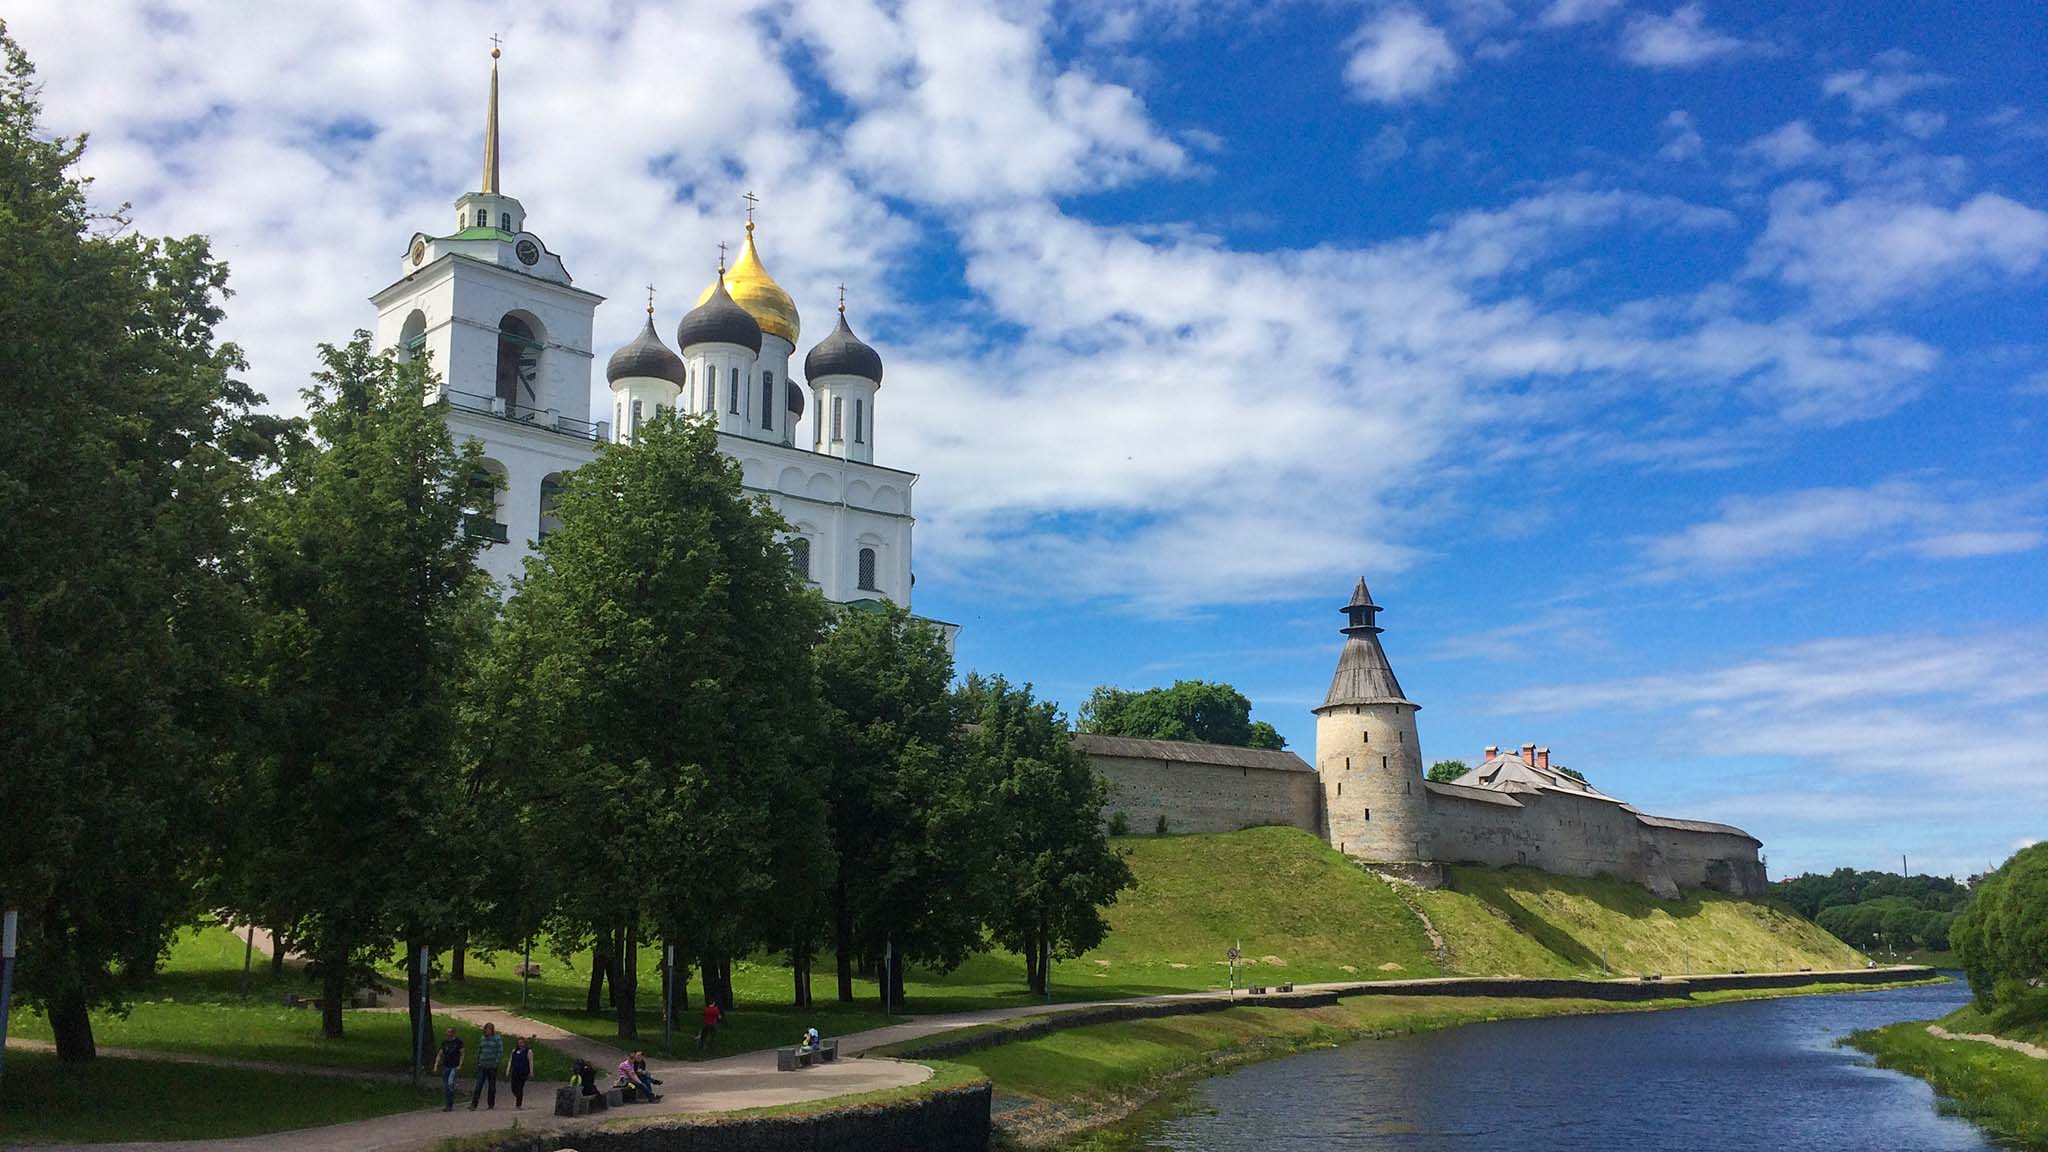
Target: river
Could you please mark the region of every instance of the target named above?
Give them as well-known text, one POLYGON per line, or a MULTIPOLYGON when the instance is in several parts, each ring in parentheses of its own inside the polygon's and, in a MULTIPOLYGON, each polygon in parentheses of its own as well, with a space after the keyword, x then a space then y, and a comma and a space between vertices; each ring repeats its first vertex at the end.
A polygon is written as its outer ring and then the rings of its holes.
POLYGON ((1680 1010, 1493 1022, 1398 1039, 1366 1041, 1252 1065, 1206 1082, 1197 1089, 1192 1110, 1162 1122, 1147 1135, 1152 1146, 1186 1152, 1353 1149, 1368 1152, 1545 1152, 1550 1149, 1799 1152, 1990 1152, 1995 1147, 1966 1122, 1937 1114, 1930 1089, 1918 1079, 1872 1067, 1866 1056, 1835 1043, 1854 1030, 1945 1014, 1967 999, 1967 987, 1959 981, 1937 986, 1742 1002, 1680 1010))

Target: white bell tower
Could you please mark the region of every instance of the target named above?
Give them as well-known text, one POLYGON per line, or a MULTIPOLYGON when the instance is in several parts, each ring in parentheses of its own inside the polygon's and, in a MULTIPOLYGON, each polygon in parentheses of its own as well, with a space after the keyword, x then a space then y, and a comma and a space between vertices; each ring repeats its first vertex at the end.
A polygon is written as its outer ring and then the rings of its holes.
POLYGON ((608 421, 592 419, 590 400, 594 311, 603 298, 574 286, 561 259, 525 227, 524 207, 500 190, 499 165, 498 48, 494 42, 481 186, 456 200, 456 228, 446 236, 414 233, 401 260, 400 278, 370 298, 378 311, 376 344, 403 357, 428 356, 441 385, 425 402, 444 405, 453 434, 482 443, 487 465, 502 484, 494 519, 471 529, 490 541, 479 563, 502 583, 518 573, 532 542, 546 533, 553 489, 561 474, 593 458, 596 444, 611 437, 608 421))

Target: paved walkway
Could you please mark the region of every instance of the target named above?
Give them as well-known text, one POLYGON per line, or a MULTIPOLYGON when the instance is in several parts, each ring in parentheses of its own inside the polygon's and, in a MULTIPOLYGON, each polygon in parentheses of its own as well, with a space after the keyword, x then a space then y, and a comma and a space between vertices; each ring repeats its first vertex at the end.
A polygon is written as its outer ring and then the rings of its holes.
POLYGON ((1928 1033, 1940 1039, 1984 1043, 2010 1050, 2035 1059, 2048 1060, 2048 1048, 2034 1044, 1989 1034, 1955 1033, 1934 1024, 1929 1024, 1926 1029, 1928 1033))
MULTIPOLYGON (((500 1092, 500 1109, 406 1112, 329 1127, 233 1139, 33 1147, 81 1152, 266 1152, 417 1152, 450 1137, 507 1129, 516 1117, 524 1134, 543 1134, 587 1128, 622 1119, 717 1112, 809 1102, 921 1083, 932 1075, 924 1065, 864 1054, 885 1045, 1005 1020, 1118 1003, 1222 1000, 1227 993, 1205 991, 1113 1000, 1040 1004, 918 1018, 840 1037, 841 1060, 794 1073, 777 1072, 773 1049, 699 1062, 649 1061, 650 1074, 663 1081, 664 1100, 569 1120, 551 1116, 555 1084, 535 1082, 528 1087, 529 1106, 521 1112, 509 1108, 509 1092, 500 1092)), ((531 1035, 551 1046, 611 1070, 621 1057, 618 1048, 498 1008, 436 1005, 438 1011, 479 1024, 489 1020, 513 1035, 531 1035)), ((1296 992, 1428 993, 1432 985, 1518 982, 1511 978, 1452 978, 1388 981, 1358 981, 1295 985, 1296 992)), ((136 1053, 154 1059, 178 1059, 165 1053, 136 1053)), ((1818 982, 1832 973, 1807 973, 1818 982)), ((222 1063, 197 1056, 191 1062, 222 1063)))

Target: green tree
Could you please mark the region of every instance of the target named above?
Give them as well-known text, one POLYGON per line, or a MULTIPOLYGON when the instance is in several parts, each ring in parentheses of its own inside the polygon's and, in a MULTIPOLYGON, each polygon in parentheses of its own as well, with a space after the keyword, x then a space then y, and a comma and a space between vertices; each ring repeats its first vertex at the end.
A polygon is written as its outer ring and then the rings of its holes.
POLYGON ((2048 993, 2039 986, 2048 973, 2048 843, 2038 843, 2021 850, 1977 884, 1971 900, 1950 927, 1950 941, 1980 1006, 2011 1014, 2025 1014, 2035 1021, 2048 1016, 2048 993))
POLYGON ((985 841, 986 798, 977 794, 959 756, 957 702, 949 688, 954 669, 940 632, 899 606, 883 603, 872 610, 848 609, 839 613, 816 655, 820 704, 818 748, 827 767, 831 839, 836 864, 831 895, 839 1000, 851 1002, 854 964, 889 956, 888 989, 892 1004, 902 1002, 902 972, 907 959, 947 971, 983 946, 982 915, 974 882, 985 841))
MULTIPOLYGON (((823 602, 793 570, 782 519, 744 493, 738 463, 720 452, 712 423, 670 414, 643 424, 632 445, 609 446, 570 476, 558 499, 559 528, 543 540, 507 606, 498 664, 514 672, 502 689, 527 754, 499 756, 503 785, 546 816, 542 851, 559 877, 559 920, 582 923, 604 948, 621 1038, 636 1036, 639 941, 655 937, 697 957, 707 997, 730 1004, 729 958, 760 935, 776 889, 818 887, 789 870, 822 867, 823 782, 799 760, 802 717, 812 711, 810 653, 824 620, 823 602)), ((777 919, 778 939, 794 927, 777 919)))
POLYGON ((1101 911, 1135 881, 1122 856, 1108 845, 1101 816, 1110 789, 1074 746, 1070 729, 1054 704, 1035 700, 1030 686, 1012 687, 1001 677, 969 676, 960 691, 968 770, 994 806, 986 834, 989 850, 982 876, 990 930, 997 943, 1025 957, 1027 987, 1036 994, 1047 992, 1051 962, 1078 956, 1101 943, 1109 929, 1101 911))
POLYGON ((1114 736, 1190 741, 1275 750, 1284 749, 1285 741, 1268 722, 1250 720, 1250 701, 1229 684, 1196 680, 1179 680, 1169 687, 1130 691, 1107 685, 1098 686, 1080 711, 1078 727, 1081 731, 1114 736))
POLYGON ((225 682, 243 642, 237 518, 252 484, 249 463, 267 453, 279 422, 249 414, 259 397, 231 376, 244 366, 236 347, 214 341, 227 275, 201 238, 158 240, 135 236, 120 215, 95 215, 76 171, 84 141, 45 138, 32 65, 0 23, 0 377, 0 701, 0 905, 21 910, 19 999, 48 1014, 61 1060, 92 1058, 91 1008, 122 1005, 121 973, 146 978, 178 921, 192 913, 196 866, 209 851, 206 800, 218 787, 236 699, 225 682))
POLYGON ((323 1031, 339 1037, 347 992, 371 978, 395 936, 452 919, 448 906, 466 875, 452 820, 463 789, 456 743, 458 702, 489 583, 474 564, 479 543, 464 533, 466 519, 490 507, 491 491, 475 443, 456 447, 438 410, 421 404, 432 379, 424 360, 401 361, 372 352, 369 333, 359 331, 346 346, 321 345, 323 368, 305 393, 313 437, 295 446, 266 486, 251 541, 255 597, 261 613, 252 674, 263 699, 263 747, 251 766, 263 811, 250 816, 277 833, 249 863, 270 885, 269 903, 294 917, 285 927, 323 982, 323 1031))
POLYGON ((1430 781, 1445 783, 1453 782, 1467 773, 1470 769, 1463 760, 1449 759, 1434 762, 1427 771, 1426 778, 1430 781))

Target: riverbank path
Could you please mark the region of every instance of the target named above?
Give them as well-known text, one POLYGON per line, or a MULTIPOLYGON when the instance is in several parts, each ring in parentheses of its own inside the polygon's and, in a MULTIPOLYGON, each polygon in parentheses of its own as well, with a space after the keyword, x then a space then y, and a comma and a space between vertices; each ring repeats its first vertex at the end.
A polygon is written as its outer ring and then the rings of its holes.
MULTIPOLYGON (((662 1081, 663 1100, 593 1117, 559 1118, 551 1115, 556 1084, 537 1082, 530 1086, 528 1108, 510 1109, 508 1092, 501 1092, 499 1109, 425 1109, 318 1128, 238 1138, 148 1142, 9 1146, 45 1152, 390 1152, 422 1152, 448 1139, 504 1131, 517 1119, 522 1135, 542 1135, 593 1128, 608 1121, 725 1112, 814 1102, 924 1083, 931 1069, 910 1061, 867 1055, 876 1048, 1012 1019, 1112 1005, 1227 1000, 1226 991, 1200 991, 1135 998, 1025 1005, 922 1017, 839 1037, 842 1059, 795 1073, 777 1072, 772 1048, 701 1062, 649 1061, 649 1073, 662 1081)), ((437 1011, 477 1024, 495 1023, 501 1031, 530 1036, 569 1055, 583 1057, 610 1073, 622 1056, 619 1048, 542 1023, 503 1008, 436 1004, 437 1011)), ((1295 985, 1297 993, 1441 994, 1447 985, 1486 985, 1498 981, 1507 995, 1513 978, 1447 978, 1382 981, 1356 981, 1295 985)), ((309 1068, 136 1050, 102 1049, 111 1058, 163 1060, 314 1074, 309 1068)), ((1817 983, 1840 973, 1806 973, 1817 983)), ((1683 979, 1669 981, 1672 992, 1682 994, 1683 979)))

